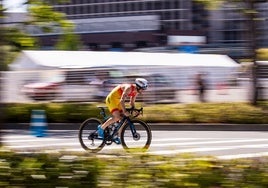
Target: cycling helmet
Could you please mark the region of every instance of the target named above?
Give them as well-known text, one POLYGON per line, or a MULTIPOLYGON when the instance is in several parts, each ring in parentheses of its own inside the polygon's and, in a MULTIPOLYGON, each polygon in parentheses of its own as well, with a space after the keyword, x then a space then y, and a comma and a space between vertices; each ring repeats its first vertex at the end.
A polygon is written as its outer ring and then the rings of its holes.
POLYGON ((148 86, 148 81, 146 79, 142 78, 136 78, 135 82, 138 89, 146 90, 148 86))

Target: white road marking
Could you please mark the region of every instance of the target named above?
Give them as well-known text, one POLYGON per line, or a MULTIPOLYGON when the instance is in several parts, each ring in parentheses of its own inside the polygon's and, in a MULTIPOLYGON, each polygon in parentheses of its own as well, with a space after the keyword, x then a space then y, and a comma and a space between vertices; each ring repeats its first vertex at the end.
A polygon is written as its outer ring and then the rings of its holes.
MULTIPOLYGON (((221 140, 218 138, 203 138, 182 138, 152 139, 151 148, 147 153, 149 154, 166 155, 170 155, 182 153, 192 153, 229 150, 254 148, 257 149, 263 149, 268 148, 268 144, 262 143, 258 144, 258 142, 268 141, 268 139, 254 139, 238 138, 228 138, 228 140, 221 140), (205 147, 209 144, 238 144, 240 145, 223 146, 205 147), (171 148, 173 146, 190 146, 194 145, 192 146, 203 145, 199 147, 194 147, 181 149, 177 149, 171 148), (166 147, 166 149, 156 150, 160 147, 166 147), (167 146, 171 146, 171 147, 167 148, 167 146), (244 144, 248 142, 249 144, 244 144)), ((32 149, 37 148, 35 149, 41 148, 45 151, 52 151, 54 150, 80 152, 87 152, 79 144, 78 137, 74 136, 63 137, 53 138, 48 136, 42 137, 36 137, 32 135, 3 135, 2 140, 6 148, 15 150, 32 149), (62 147, 58 149, 57 147, 62 147)), ((268 152, 264 152, 260 151, 260 152, 249 153, 229 155, 225 155, 215 156, 219 159, 227 159, 250 158, 255 157, 268 156, 268 152)), ((111 151, 117 149, 122 149, 121 145, 112 144, 111 146, 105 146, 101 153, 107 151, 111 151)))
POLYGON ((214 151, 232 150, 237 149, 254 148, 267 148, 268 146, 268 144, 263 144, 259 145, 242 145, 230 146, 226 146, 220 147, 222 146, 216 147, 199 147, 183 149, 166 150, 162 150, 147 152, 151 154, 156 154, 165 155, 170 154, 187 153, 201 152, 214 151))
POLYGON ((39 137, 41 138, 33 138, 13 139, 11 140, 7 139, 3 139, 2 143, 14 143, 27 142, 31 142, 29 143, 33 144, 37 142, 43 142, 45 141, 50 142, 54 141, 52 142, 57 141, 68 141, 66 140, 76 142, 78 141, 78 137, 76 140, 76 138, 72 139, 68 138, 68 139, 61 138, 63 139, 57 138, 45 138, 41 137, 43 138, 39 137))
POLYGON ((227 155, 217 156, 218 159, 227 160, 233 159, 246 158, 252 158, 257 157, 268 156, 268 152, 260 152, 256 153, 252 153, 242 154, 231 155, 227 155))

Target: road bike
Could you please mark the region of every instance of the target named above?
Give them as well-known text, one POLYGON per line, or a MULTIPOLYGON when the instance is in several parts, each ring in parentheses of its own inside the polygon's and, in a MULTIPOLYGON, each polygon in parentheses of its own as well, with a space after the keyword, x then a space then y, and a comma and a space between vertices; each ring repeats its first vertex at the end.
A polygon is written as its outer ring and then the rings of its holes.
POLYGON ((135 118, 143 114, 143 108, 137 109, 126 109, 131 115, 130 117, 124 116, 120 121, 110 125, 104 129, 104 136, 102 139, 97 133, 97 127, 107 121, 110 117, 105 111, 106 107, 98 106, 102 119, 96 118, 90 118, 86 120, 80 125, 79 132, 79 141, 81 145, 85 150, 90 151, 94 153, 99 152, 106 145, 111 145, 112 143, 121 144, 126 151, 147 151, 151 143, 152 136, 151 129, 149 125, 143 121, 135 118), (121 143, 115 141, 118 136, 120 137, 121 143))

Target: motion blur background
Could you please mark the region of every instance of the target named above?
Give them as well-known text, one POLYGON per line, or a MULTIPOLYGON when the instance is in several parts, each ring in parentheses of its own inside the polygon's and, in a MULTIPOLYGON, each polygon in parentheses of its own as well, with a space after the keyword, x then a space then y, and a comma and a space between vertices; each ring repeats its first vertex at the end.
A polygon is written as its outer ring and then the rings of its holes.
POLYGON ((202 74, 204 86, 210 102, 215 100, 220 97, 222 101, 235 101, 233 100, 246 101, 249 99, 248 90, 250 85, 249 74, 244 77, 241 74, 241 65, 237 63, 229 57, 222 55, 188 54, 147 53, 135 52, 100 52, 78 51, 73 52, 67 51, 23 51, 20 57, 9 66, 12 71, 5 72, 4 77, 4 91, 3 99, 7 102, 34 102, 43 101, 64 102, 68 101, 91 102, 104 102, 105 97, 113 87, 120 83, 134 83, 135 78, 140 77, 146 78, 149 82, 149 88, 139 100, 148 103, 158 103, 199 102, 198 97, 198 84, 197 75, 202 74))
MULTIPOLYGON (((9 60, 7 68, 2 74, 1 101, 5 103, 52 101, 57 102, 75 101, 82 102, 103 102, 106 95, 116 84, 124 82, 132 82, 137 77, 144 77, 148 79, 150 84, 149 90, 140 100, 149 103, 176 103, 205 102, 199 98, 200 85, 197 79, 197 75, 202 75, 202 80, 205 87, 205 101, 250 101, 252 97, 252 79, 257 75, 252 74, 252 68, 256 65, 255 56, 252 52, 252 28, 249 22, 249 17, 242 12, 250 8, 246 1, 219 4, 215 9, 211 9, 196 1, 174 0, 150 0, 142 1, 132 0, 128 1, 112 0, 94 1, 86 0, 72 0, 61 3, 42 2, 38 5, 25 5, 26 1, 17 1, 16 5, 10 1, 1 1, 5 7, 4 16, 1 20, 1 25, 5 28, 15 28, 38 41, 38 45, 29 46, 25 37, 21 43, 12 41, 7 45, 15 45, 10 49, 10 54, 15 53, 9 60), (60 38, 67 35, 55 19, 45 20, 50 16, 45 16, 50 10, 60 13, 65 13, 59 18, 69 20, 73 28, 67 32, 69 38, 60 38), (36 15, 43 21, 43 25, 27 21, 36 15), (41 5, 45 14, 30 9, 41 5), (100 54, 92 52, 108 52, 100 54)), ((256 1, 253 8, 257 11, 258 22, 256 24, 257 35, 254 47, 267 54, 265 49, 268 45, 267 15, 268 3, 264 1, 256 1)), ((258 82, 258 99, 267 99, 267 81, 268 74, 267 63, 259 61, 257 70, 258 82)), ((265 57, 259 60, 266 60, 265 57)))

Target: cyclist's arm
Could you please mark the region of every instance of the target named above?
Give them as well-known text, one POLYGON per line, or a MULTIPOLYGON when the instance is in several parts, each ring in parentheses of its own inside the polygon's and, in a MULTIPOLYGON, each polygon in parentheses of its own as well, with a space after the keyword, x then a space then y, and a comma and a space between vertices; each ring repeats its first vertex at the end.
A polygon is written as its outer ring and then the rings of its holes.
POLYGON ((128 115, 126 109, 125 105, 125 101, 127 97, 131 90, 131 87, 130 86, 126 86, 124 90, 123 91, 120 101, 120 102, 122 109, 123 113, 126 115, 128 115))
POLYGON ((135 106, 135 101, 138 94, 136 94, 136 95, 131 97, 130 100, 130 104, 131 108, 134 108, 135 106))

